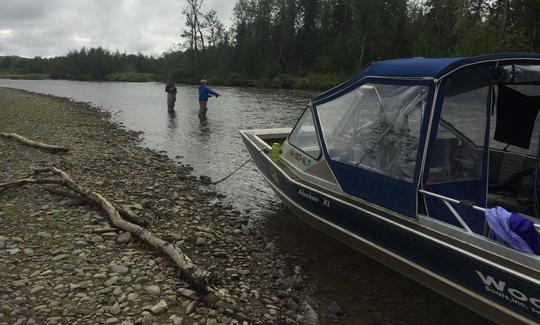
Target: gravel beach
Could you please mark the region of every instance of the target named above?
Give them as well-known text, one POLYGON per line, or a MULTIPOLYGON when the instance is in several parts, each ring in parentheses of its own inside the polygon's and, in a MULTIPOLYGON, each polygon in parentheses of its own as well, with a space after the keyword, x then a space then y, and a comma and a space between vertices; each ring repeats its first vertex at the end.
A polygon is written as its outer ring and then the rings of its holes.
POLYGON ((190 175, 191 168, 177 163, 160 154, 138 146, 140 136, 112 123, 109 115, 83 103, 11 89, 0 88, 0 131, 17 133, 31 139, 70 148, 68 153, 54 154, 26 146, 10 139, 0 139, 0 181, 13 180, 32 173, 32 168, 54 166, 70 174, 74 181, 89 189, 100 193, 117 207, 125 209, 149 222, 152 231, 162 238, 177 245, 198 265, 212 273, 213 286, 227 294, 222 296, 208 295, 200 298, 180 277, 170 261, 165 257, 126 233, 112 228, 103 212, 80 202, 46 191, 51 186, 35 185, 11 189, 0 193, 0 324, 313 324, 315 314, 305 294, 304 280, 299 269, 272 253, 274 249, 244 215, 222 201, 223 197, 214 192, 199 179, 190 175))

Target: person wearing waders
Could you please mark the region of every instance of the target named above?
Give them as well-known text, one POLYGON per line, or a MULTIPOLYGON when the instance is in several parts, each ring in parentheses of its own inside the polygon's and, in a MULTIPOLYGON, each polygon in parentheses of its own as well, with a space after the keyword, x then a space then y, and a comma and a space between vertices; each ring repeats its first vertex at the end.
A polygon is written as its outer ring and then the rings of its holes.
POLYGON ((170 79, 165 88, 165 92, 167 93, 167 102, 168 112, 170 113, 174 112, 174 108, 175 106, 177 89, 174 83, 173 79, 170 79))
POLYGON ((200 106, 199 111, 199 118, 201 119, 205 119, 208 107, 207 105, 209 97, 215 96, 216 98, 220 96, 221 95, 208 88, 207 85, 207 81, 203 79, 203 80, 200 81, 199 92, 199 102, 200 106))

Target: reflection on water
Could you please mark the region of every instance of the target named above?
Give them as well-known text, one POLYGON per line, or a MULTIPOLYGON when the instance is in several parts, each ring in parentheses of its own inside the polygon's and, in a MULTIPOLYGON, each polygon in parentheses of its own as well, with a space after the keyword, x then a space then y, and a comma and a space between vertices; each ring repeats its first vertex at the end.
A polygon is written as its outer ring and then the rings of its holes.
MULTIPOLYGON (((211 98, 208 104, 207 119, 199 119, 198 87, 178 85, 177 99, 174 112, 168 112, 163 83, 86 82, 51 80, 36 81, 0 79, 0 86, 4 86, 70 98, 78 101, 89 102, 112 113, 116 120, 123 123, 128 129, 144 132, 142 144, 158 151, 166 151, 171 158, 179 157, 182 162, 193 166, 195 175, 207 175, 216 180, 223 177, 249 158, 238 131, 242 129, 284 127, 293 126, 314 93, 298 91, 247 89, 227 87, 212 87, 223 96, 211 98)), ((249 164, 236 174, 217 187, 239 208, 251 210, 251 215, 274 213, 266 210, 267 202, 278 201, 253 165, 249 164)))

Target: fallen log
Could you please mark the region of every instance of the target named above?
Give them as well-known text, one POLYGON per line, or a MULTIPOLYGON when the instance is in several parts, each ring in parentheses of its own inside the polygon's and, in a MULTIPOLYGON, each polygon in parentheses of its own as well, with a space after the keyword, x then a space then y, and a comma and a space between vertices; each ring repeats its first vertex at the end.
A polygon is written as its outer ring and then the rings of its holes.
POLYGON ((36 141, 31 140, 24 137, 15 133, 10 133, 0 132, 0 136, 6 138, 12 138, 24 144, 41 149, 53 152, 66 152, 70 150, 66 148, 54 145, 51 145, 36 141))
POLYGON ((29 184, 56 184, 68 188, 82 197, 92 202, 106 212, 111 223, 117 228, 130 233, 139 238, 151 246, 167 255, 175 264, 180 271, 181 276, 196 290, 201 294, 205 294, 216 291, 210 287, 209 280, 210 276, 209 272, 201 269, 192 262, 189 257, 171 243, 163 240, 151 232, 144 228, 127 221, 122 218, 118 210, 106 199, 101 194, 89 191, 73 181, 68 174, 54 167, 48 168, 36 169, 33 175, 26 178, 13 181, 0 183, 0 191, 2 190, 29 184), (45 174, 51 174, 57 177, 39 178, 35 177, 45 174))
MULTIPOLYGON (((47 191, 53 194, 73 199, 75 201, 71 204, 78 206, 83 205, 88 205, 95 206, 95 202, 86 198, 82 196, 71 192, 60 190, 53 188, 46 188, 47 191)), ((136 224, 145 228, 149 230, 151 226, 149 222, 143 218, 137 216, 125 210, 121 209, 117 209, 121 217, 126 220, 132 223, 136 224)))

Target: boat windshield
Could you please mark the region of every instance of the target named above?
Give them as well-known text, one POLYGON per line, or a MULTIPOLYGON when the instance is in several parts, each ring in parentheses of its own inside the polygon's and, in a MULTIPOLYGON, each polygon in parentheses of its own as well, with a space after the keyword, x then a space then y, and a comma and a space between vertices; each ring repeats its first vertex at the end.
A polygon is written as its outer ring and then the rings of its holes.
POLYGON ((387 84, 379 83, 365 84, 353 91, 330 102, 317 106, 317 111, 329 156, 333 160, 381 174, 397 179, 411 182, 414 176, 421 127, 424 116, 428 90, 428 86, 387 84))
POLYGON ((316 134, 311 108, 307 108, 291 133, 289 139, 289 143, 309 156, 314 159, 318 159, 321 154, 317 133, 316 134))

